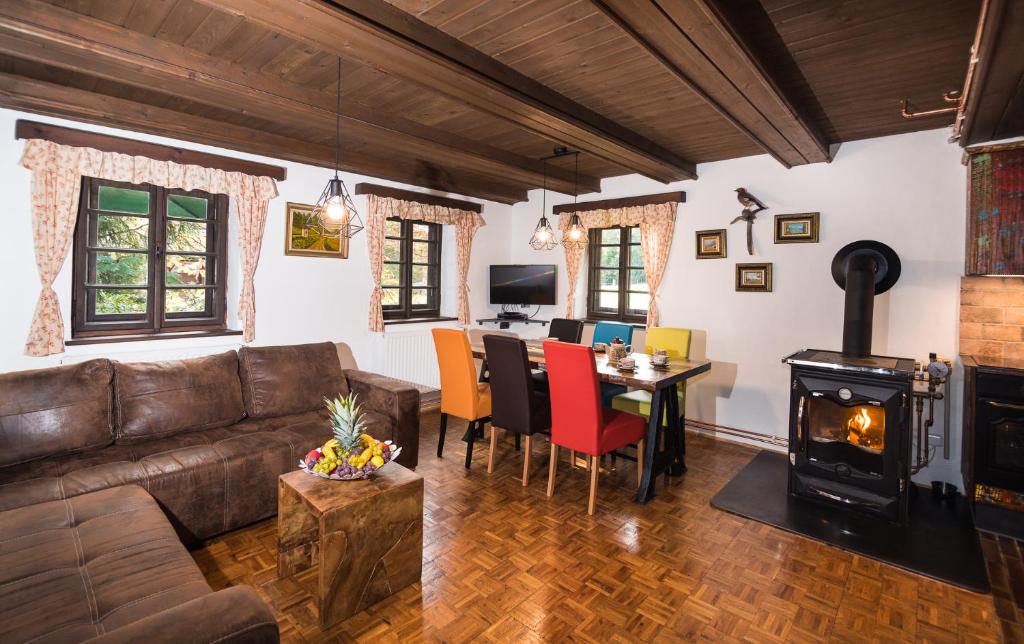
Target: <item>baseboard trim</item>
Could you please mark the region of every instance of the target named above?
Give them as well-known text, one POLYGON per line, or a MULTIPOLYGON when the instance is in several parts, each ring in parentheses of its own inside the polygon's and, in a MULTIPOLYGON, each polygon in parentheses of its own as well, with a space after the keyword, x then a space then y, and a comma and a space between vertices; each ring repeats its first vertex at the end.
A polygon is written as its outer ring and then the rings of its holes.
POLYGON ((770 450, 778 452, 784 452, 788 450, 788 438, 767 435, 760 433, 686 418, 686 424, 689 429, 695 432, 715 439, 737 444, 741 444, 749 446, 751 442, 763 445, 770 450))

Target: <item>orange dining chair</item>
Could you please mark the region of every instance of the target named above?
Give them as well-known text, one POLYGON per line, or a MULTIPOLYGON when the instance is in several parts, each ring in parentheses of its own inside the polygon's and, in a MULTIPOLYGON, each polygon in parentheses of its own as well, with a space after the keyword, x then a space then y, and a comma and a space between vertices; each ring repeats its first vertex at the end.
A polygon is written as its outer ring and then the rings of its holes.
POLYGON ((491 393, 489 384, 478 382, 476 371, 468 336, 464 330, 447 328, 433 328, 432 333, 439 365, 441 388, 441 416, 437 456, 442 458, 448 417, 452 415, 467 420, 469 425, 466 435, 467 440, 465 467, 471 466, 475 438, 478 430, 482 432, 485 423, 490 422, 491 408, 491 393))

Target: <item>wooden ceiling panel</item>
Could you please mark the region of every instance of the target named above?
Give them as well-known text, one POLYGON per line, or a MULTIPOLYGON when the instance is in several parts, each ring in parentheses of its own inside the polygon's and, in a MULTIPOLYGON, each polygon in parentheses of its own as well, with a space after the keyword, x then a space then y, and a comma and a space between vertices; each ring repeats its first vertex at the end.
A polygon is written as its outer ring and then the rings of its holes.
POLYGON ((908 120, 900 117, 900 101, 906 97, 918 109, 945 107, 942 92, 961 89, 980 6, 979 0, 861 0, 852 3, 835 0, 762 0, 758 2, 739 2, 742 23, 754 26, 765 13, 778 32, 779 42, 765 44, 765 57, 800 103, 809 108, 828 140, 845 141, 938 127, 952 122, 952 115, 908 120))
MULTIPOLYGON (((717 159, 761 153, 762 149, 727 122, 676 78, 657 65, 650 56, 587 0, 533 0, 508 11, 487 25, 495 37, 480 37, 480 16, 474 21, 459 20, 456 6, 466 12, 466 3, 461 0, 445 0, 419 13, 419 18, 551 88, 648 138, 653 138, 684 158, 717 159), (714 134, 706 141, 693 139, 692 130, 713 123, 714 134), (680 137, 665 136, 669 129, 691 134, 680 137), (697 150, 712 156, 693 157, 697 150)), ((482 3, 469 3, 479 11, 482 3)))
MULTIPOLYGON (((435 185, 460 186, 508 198, 538 184, 530 166, 567 136, 580 136, 587 118, 550 123, 551 113, 534 113, 530 122, 517 112, 527 104, 497 105, 491 98, 522 89, 496 68, 482 64, 462 72, 474 76, 479 93, 474 97, 443 71, 445 57, 459 65, 459 53, 414 22, 420 20, 477 51, 477 62, 496 61, 594 115, 655 146, 626 161, 599 147, 579 159, 580 172, 591 180, 630 172, 630 163, 649 163, 663 151, 661 173, 674 162, 705 162, 770 151, 787 162, 767 143, 676 67, 696 50, 726 69, 719 73, 757 109, 758 96, 725 51, 733 43, 749 54, 770 85, 827 143, 936 127, 951 122, 952 115, 909 121, 899 117, 899 101, 906 97, 917 110, 943 106, 942 92, 961 87, 980 0, 644 0, 638 5, 629 0, 385 0, 408 15, 409 24, 380 8, 382 0, 294 0, 278 5, 269 0, 41 0, 56 7, 182 47, 224 64, 224 76, 212 66, 194 89, 185 74, 113 53, 91 71, 88 46, 61 60, 58 52, 72 44, 0 25, 0 50, 22 59, 37 54, 40 64, 0 56, 5 87, 27 87, 44 94, 58 89, 14 80, 23 77, 101 95, 90 109, 123 103, 137 126, 149 109, 183 116, 174 129, 193 124, 205 133, 221 121, 237 133, 266 131, 269 141, 305 141, 321 152, 331 147, 337 53, 341 53, 345 151, 364 163, 366 173, 387 171, 435 185), (366 50, 384 41, 368 41, 364 31, 352 42, 352 15, 385 26, 388 32, 442 54, 430 64, 412 59, 404 70, 366 50), (637 15, 662 21, 654 31, 636 26, 637 15), (41 37, 19 56, 17 43, 41 37), (707 33, 686 30, 707 18, 707 33), (332 31, 321 23, 333 20, 349 26, 332 31), (145 83, 153 74, 158 92, 145 83), (677 57, 666 64, 665 51, 677 57)), ((571 172, 574 159, 557 159, 550 166, 571 172)), ((299 158, 298 146, 288 145, 289 158, 299 158)))
POLYGON ((105 0, 101 2, 93 2, 91 7, 87 13, 93 17, 115 24, 123 26, 137 0, 105 0))
POLYGON ((152 36, 159 30, 164 21, 176 5, 178 0, 137 0, 131 9, 123 24, 126 29, 152 36))
POLYGON ((212 11, 210 7, 187 0, 179 0, 171 10, 154 35, 159 39, 181 45, 195 32, 212 11))
POLYGON ((182 44, 191 49, 205 53, 209 53, 226 41, 237 31, 243 22, 242 18, 211 10, 207 16, 185 40, 182 44))
MULTIPOLYGON (((268 31, 241 19, 238 25, 218 42, 212 45, 208 52, 211 56, 231 62, 236 63, 249 51, 259 43, 261 39, 265 37, 268 31)), ((229 16, 220 12, 214 12, 218 15, 229 16)))

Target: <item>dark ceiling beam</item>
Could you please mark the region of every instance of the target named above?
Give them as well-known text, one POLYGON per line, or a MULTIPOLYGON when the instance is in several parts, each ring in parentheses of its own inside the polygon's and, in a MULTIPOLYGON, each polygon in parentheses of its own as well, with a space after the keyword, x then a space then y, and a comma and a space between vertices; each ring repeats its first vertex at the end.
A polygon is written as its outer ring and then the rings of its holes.
POLYGON ((483 211, 480 204, 472 202, 413 191, 375 184, 362 182, 355 184, 353 192, 357 195, 373 195, 407 201, 479 213, 483 211))
POLYGON ((977 37, 977 51, 973 54, 977 60, 967 88, 960 139, 961 146, 1024 135, 1024 4, 1018 0, 989 0, 985 5, 985 14, 979 22, 977 37))
MULTIPOLYGON (((36 0, 21 0, 17 3, 0 3, 0 52, 148 89, 153 89, 192 101, 251 116, 308 127, 312 124, 329 132, 334 132, 335 94, 297 85, 178 45, 125 29, 36 0)), ((383 148, 448 167, 466 170, 531 187, 541 187, 545 171, 542 162, 345 100, 342 122, 346 138, 351 136, 368 145, 383 148)), ((547 179, 549 189, 571 195, 576 186, 572 171, 548 166, 547 179)), ((584 175, 579 178, 579 192, 600 191, 600 178, 584 175)))
POLYGON ((713 0, 589 0, 666 69, 767 152, 788 167, 831 160, 830 147, 818 129, 785 95, 713 0))
POLYGON ((547 138, 601 158, 626 169, 664 182, 697 177, 694 164, 647 138, 579 104, 439 30, 381 0, 199 0, 205 4, 241 17, 255 24, 317 48, 362 63, 444 95, 547 138))
MULTIPOLYGON (((0 73, 0 106, 90 123, 163 136, 332 169, 334 161, 334 146, 304 141, 222 121, 193 115, 138 102, 10 74, 0 73)), ((527 200, 526 190, 517 186, 497 184, 489 178, 453 172, 418 161, 398 162, 373 157, 357 151, 343 151, 341 167, 346 171, 508 204, 527 200)))

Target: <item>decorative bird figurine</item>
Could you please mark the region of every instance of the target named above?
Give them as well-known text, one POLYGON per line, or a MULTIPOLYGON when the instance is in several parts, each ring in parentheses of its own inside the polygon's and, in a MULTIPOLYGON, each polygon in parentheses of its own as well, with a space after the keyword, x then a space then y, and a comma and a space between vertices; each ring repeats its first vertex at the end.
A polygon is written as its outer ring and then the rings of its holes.
POLYGON ((752 227, 756 219, 756 215, 767 208, 767 206, 744 188, 740 187, 735 190, 738 200, 744 207, 740 215, 729 223, 734 224, 740 221, 745 221, 747 226, 747 247, 749 255, 753 255, 752 227))

